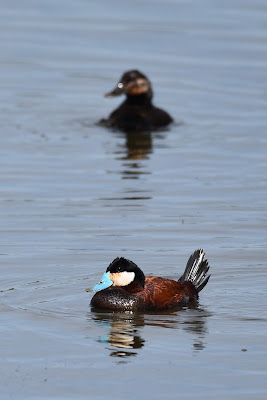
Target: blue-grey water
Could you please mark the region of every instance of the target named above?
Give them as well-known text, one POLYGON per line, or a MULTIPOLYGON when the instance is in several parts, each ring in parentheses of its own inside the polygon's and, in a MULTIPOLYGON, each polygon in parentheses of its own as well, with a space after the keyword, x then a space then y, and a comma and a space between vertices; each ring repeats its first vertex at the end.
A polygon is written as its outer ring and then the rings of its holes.
POLYGON ((267 3, 263 0, 199 0, 137 0, 130 2, 119 0, 11 0, 1 4, 0 145, 1 191, 0 204, 1 253, 0 320, 1 341, 0 362, 1 399, 144 399, 267 399, 267 292, 267 3), (109 263, 118 255, 135 261, 147 273, 176 279, 182 274, 190 252, 203 246, 210 263, 212 278, 201 294, 198 306, 169 313, 146 315, 93 313, 88 306, 92 295, 84 290, 97 282, 109 263), (94 124, 101 118, 106 117, 123 99, 104 99, 103 94, 112 89, 124 71, 136 67, 149 76, 153 84, 155 104, 169 111, 177 122, 166 131, 136 136, 110 131, 94 124))

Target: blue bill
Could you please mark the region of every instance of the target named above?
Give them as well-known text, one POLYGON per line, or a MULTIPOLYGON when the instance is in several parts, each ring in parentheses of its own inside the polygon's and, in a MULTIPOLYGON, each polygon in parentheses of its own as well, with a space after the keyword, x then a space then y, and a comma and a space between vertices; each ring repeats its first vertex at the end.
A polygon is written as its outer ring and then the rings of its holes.
POLYGON ((108 272, 106 272, 102 277, 99 283, 95 285, 92 289, 94 291, 99 291, 109 287, 112 285, 113 285, 113 283, 110 278, 110 273, 108 272))

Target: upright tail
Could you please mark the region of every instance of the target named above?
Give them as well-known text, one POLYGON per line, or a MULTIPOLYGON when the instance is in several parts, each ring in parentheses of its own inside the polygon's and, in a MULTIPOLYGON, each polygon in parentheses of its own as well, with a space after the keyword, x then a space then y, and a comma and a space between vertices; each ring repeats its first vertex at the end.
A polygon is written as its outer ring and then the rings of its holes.
POLYGON ((209 265, 204 253, 203 249, 198 249, 191 255, 188 261, 183 275, 179 278, 178 282, 182 283, 187 281, 192 282, 198 293, 205 287, 208 282, 210 275, 207 276, 207 272, 209 271, 209 265))

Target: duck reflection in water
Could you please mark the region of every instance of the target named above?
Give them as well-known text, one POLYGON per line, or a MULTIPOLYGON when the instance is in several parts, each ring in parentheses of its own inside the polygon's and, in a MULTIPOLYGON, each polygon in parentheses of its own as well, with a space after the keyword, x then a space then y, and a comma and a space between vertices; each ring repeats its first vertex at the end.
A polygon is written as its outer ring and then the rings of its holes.
POLYGON ((139 334, 138 327, 143 325, 143 317, 134 314, 130 312, 128 313, 118 313, 110 314, 98 312, 96 312, 94 318, 95 321, 100 323, 102 327, 104 327, 108 331, 106 335, 100 337, 98 340, 101 343, 109 344, 111 347, 111 351, 110 356, 123 358, 128 357, 134 356, 138 353, 136 351, 132 351, 132 349, 139 349, 143 347, 144 341, 139 334))
MULTIPOLYGON (((193 334, 193 353, 197 353, 205 348, 205 337, 208 331, 206 321, 210 314, 202 308, 199 308, 197 304, 188 306, 185 310, 183 307, 178 307, 170 311, 166 311, 161 313, 139 314, 130 312, 118 313, 108 313, 99 311, 95 312, 93 318, 95 322, 99 324, 101 329, 105 331, 103 335, 99 336, 98 342, 109 346, 110 356, 124 359, 138 355, 140 351, 145 345, 146 341, 151 341, 150 337, 144 339, 145 333, 145 327, 148 326, 158 327, 160 329, 173 329, 177 330, 181 329, 192 334, 193 334)), ((177 353, 179 353, 179 346, 177 346, 177 353)), ((164 347, 164 338, 162 344, 164 347)))
POLYGON ((130 133, 126 133, 126 139, 124 147, 127 149, 127 154, 125 155, 125 159, 130 160, 140 160, 148 158, 149 154, 153 153, 152 152, 152 140, 151 133, 149 132, 139 132, 138 134, 130 133))
POLYGON ((142 175, 151 173, 146 170, 144 164, 143 166, 142 160, 148 159, 150 155, 153 151, 152 137, 150 132, 140 132, 138 133, 123 133, 125 134, 117 133, 119 137, 123 139, 124 143, 119 146, 119 150, 116 150, 116 154, 118 159, 122 160, 122 164, 123 168, 122 175, 123 179, 138 179, 142 175))

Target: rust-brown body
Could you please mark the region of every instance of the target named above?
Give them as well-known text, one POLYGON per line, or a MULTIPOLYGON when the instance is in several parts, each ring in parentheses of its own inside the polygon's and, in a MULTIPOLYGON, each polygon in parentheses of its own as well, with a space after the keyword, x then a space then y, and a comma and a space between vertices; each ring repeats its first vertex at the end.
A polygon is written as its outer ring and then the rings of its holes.
POLYGON ((188 282, 182 284, 173 280, 171 280, 159 277, 147 276, 145 282, 145 286, 142 291, 137 293, 138 296, 143 299, 144 305, 149 308, 154 309, 164 309, 172 307, 179 305, 186 305, 189 301, 197 298, 197 292, 192 283, 188 282))
POLYGON ((198 299, 198 293, 192 282, 185 282, 181 283, 171 280, 159 277, 148 276, 145 280, 145 285, 143 288, 138 282, 134 282, 127 286, 121 287, 113 287, 105 289, 95 294, 90 304, 96 309, 103 309, 111 311, 158 311, 178 306, 186 306, 189 302, 198 299))

